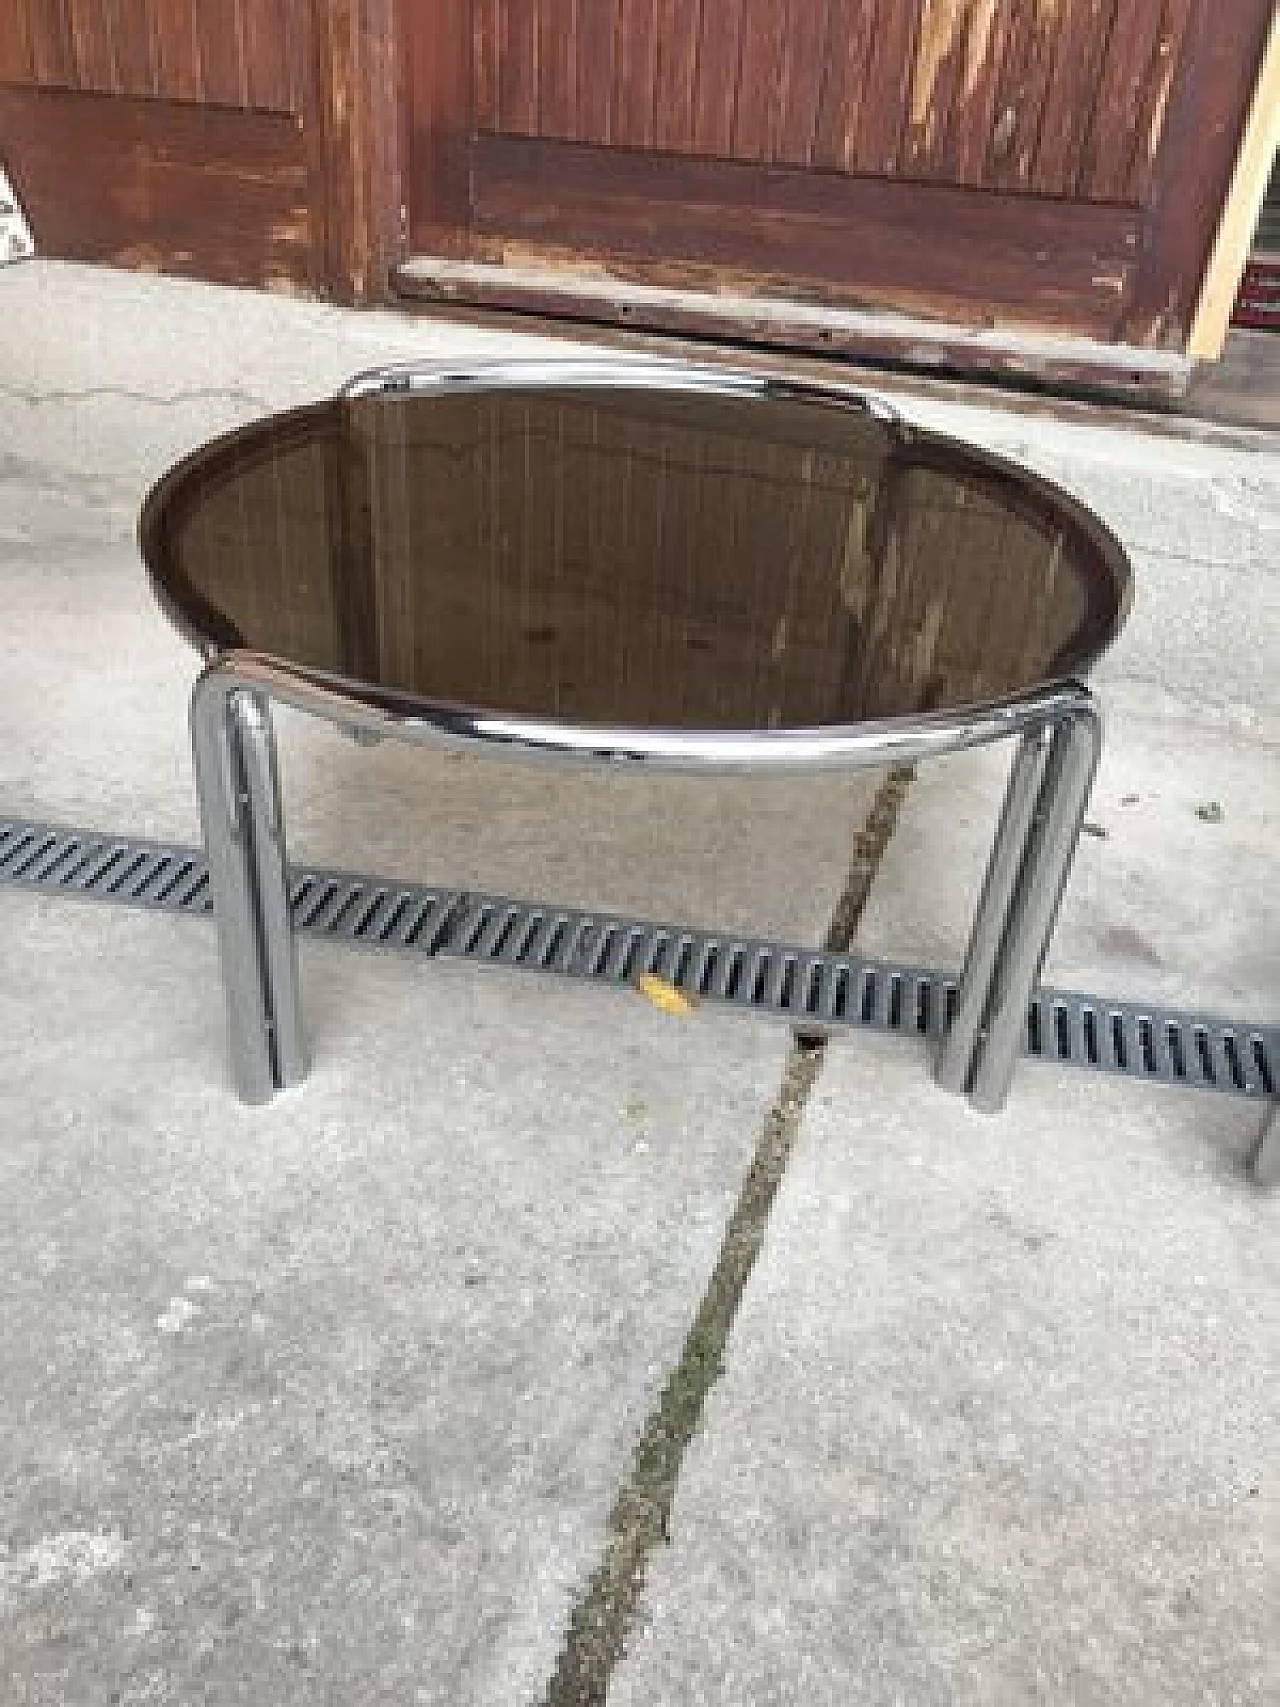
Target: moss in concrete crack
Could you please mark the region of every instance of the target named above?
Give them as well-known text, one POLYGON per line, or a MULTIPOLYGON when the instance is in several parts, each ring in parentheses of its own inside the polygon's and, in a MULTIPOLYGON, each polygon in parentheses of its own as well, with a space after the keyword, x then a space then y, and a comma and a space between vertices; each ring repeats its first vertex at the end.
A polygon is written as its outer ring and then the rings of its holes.
POLYGON ((667 1538, 669 1518, 685 1450, 699 1425, 708 1393, 722 1371, 725 1346, 745 1285, 764 1239, 771 1208, 796 1136, 803 1108, 821 1067, 822 1048, 798 1044, 792 1047, 781 1092, 772 1109, 728 1227, 714 1272, 680 1356, 644 1429, 630 1475, 611 1512, 606 1552, 573 1616, 556 1671, 545 1696, 547 1707, 586 1707, 604 1702, 610 1676, 620 1656, 637 1607, 649 1554, 667 1538))
POLYGON ((852 944, 867 904, 871 888, 897 824, 903 804, 916 775, 914 767, 901 766, 891 769, 878 790, 867 819, 856 837, 849 872, 822 944, 826 952, 843 953, 852 944))
MULTIPOLYGON (((544 1696, 544 1707, 601 1707, 637 1612, 649 1556, 666 1538, 684 1453, 700 1423, 709 1392, 721 1373, 733 1320, 766 1235, 771 1210, 797 1138, 804 1109, 822 1068, 824 1043, 798 1036, 790 1050, 780 1088, 766 1121, 723 1239, 714 1270, 677 1362, 644 1428, 628 1479, 618 1495, 610 1517, 605 1553, 572 1615, 556 1669, 544 1696)), ((849 874, 825 938, 827 951, 842 952, 852 942, 914 773, 902 767, 889 773, 857 838, 849 874)))

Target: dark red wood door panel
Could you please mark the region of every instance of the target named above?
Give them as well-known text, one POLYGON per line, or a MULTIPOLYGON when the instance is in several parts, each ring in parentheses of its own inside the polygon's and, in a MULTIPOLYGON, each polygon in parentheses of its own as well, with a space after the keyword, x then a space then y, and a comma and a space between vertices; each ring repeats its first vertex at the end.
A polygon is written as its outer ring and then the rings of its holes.
POLYGON ((1211 0, 444 0, 402 0, 409 71, 409 237, 415 251, 492 260, 537 258, 564 265, 600 262, 628 275, 759 290, 978 321, 995 320, 1177 348, 1185 341, 1272 9, 1272 0, 1233 0, 1229 30, 1211 0))

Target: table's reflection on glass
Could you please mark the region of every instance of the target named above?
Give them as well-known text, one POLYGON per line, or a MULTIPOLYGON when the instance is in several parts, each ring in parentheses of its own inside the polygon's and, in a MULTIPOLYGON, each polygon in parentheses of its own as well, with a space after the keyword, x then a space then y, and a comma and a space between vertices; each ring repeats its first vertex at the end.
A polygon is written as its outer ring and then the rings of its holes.
POLYGON ((989 701, 1080 671, 1103 647, 1118 617, 1122 583, 1105 535, 1023 476, 946 442, 907 433, 863 411, 800 401, 564 388, 540 392, 335 400, 248 429, 191 464, 156 518, 147 552, 161 587, 201 638, 429 699, 590 723, 747 730, 855 723, 989 701))

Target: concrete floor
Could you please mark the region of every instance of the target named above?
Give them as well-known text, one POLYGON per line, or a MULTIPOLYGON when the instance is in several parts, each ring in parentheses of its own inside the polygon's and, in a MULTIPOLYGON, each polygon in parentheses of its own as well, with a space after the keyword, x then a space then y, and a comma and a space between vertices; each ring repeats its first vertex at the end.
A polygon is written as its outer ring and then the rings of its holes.
MULTIPOLYGON (((250 1114, 227 1091, 212 936, 206 926, 0 892, 0 1699, 16 1703, 445 1702, 662 1702, 1261 1702, 1280 1694, 1280 1199, 1250 1190, 1239 1166, 1259 1119, 1247 1104, 1027 1070, 1005 1117, 985 1122, 932 1089, 921 1053, 891 1042, 838 1042, 795 1107, 772 1215, 676 1483, 671 1523, 589 1695, 563 1686, 596 1569, 626 1523, 636 1444, 674 1399, 736 1200, 775 1126, 787 1059, 784 1033, 708 1009, 672 1020, 641 1001, 483 971, 306 947, 302 969, 317 1071, 304 1090, 250 1114)), ((147 481, 208 434, 393 357, 555 347, 487 330, 40 263, 0 271, 0 811, 194 838, 183 709, 195 662, 152 607, 131 538, 147 481)), ((1140 579, 1131 627, 1098 674, 1111 737, 1050 972, 1061 983, 1278 1018, 1280 922, 1273 853, 1280 830, 1280 458, 915 400, 907 411, 1032 461, 1095 504, 1131 547, 1140 579)), ((295 855, 356 867, 815 939, 829 918, 875 783, 686 784, 544 774, 384 746, 371 754, 291 717, 281 734, 295 855)), ((988 753, 935 767, 912 790, 863 922, 863 943, 897 957, 957 961, 1005 763, 988 753)))

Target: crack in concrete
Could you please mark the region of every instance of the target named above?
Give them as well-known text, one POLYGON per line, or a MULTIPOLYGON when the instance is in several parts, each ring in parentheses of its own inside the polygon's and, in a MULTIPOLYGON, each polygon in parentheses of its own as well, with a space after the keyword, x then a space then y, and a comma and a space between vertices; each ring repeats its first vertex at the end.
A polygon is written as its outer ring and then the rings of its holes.
POLYGON ((0 395, 36 407, 112 398, 165 408, 191 403, 224 401, 239 404, 266 412, 272 405, 266 400, 234 387, 196 388, 165 394, 112 385, 60 390, 43 388, 32 390, 0 383, 0 395))
MULTIPOLYGON (((724 1236, 717 1261, 677 1363, 645 1425, 630 1470, 611 1511, 604 1554, 574 1610, 542 1707, 602 1707, 638 1612, 650 1555, 669 1538, 669 1521, 686 1449, 700 1426, 707 1397, 723 1369, 724 1352, 741 1299, 763 1245, 773 1205, 798 1137, 804 1111, 820 1074, 825 1053, 824 1039, 797 1034, 788 1056, 779 1092, 769 1113, 724 1236)), ((888 773, 855 843, 850 868, 824 940, 824 949, 841 953, 852 944, 915 772, 902 766, 888 773)))
POLYGON ((894 767, 878 789, 864 825, 855 838, 850 867, 823 942, 824 952, 843 953, 852 945, 869 899, 872 886, 897 825, 903 804, 916 775, 914 767, 894 767))

